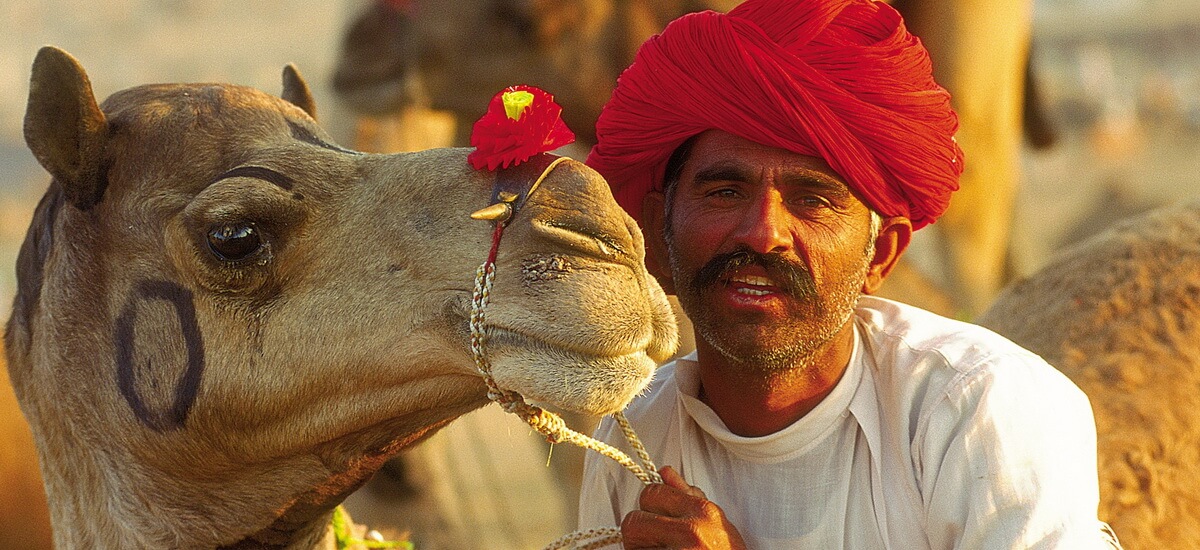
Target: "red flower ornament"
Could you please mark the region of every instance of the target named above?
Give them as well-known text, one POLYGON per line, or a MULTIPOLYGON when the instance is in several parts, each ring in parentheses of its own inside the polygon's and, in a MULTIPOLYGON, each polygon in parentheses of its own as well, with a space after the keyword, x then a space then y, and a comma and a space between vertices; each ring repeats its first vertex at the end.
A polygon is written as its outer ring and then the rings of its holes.
POLYGON ((467 156, 468 160, 475 169, 494 170, 518 165, 537 154, 552 150, 575 141, 575 136, 561 119, 562 108, 555 102, 552 95, 538 88, 522 85, 507 87, 492 98, 486 113, 474 124, 470 142, 476 149, 467 156))

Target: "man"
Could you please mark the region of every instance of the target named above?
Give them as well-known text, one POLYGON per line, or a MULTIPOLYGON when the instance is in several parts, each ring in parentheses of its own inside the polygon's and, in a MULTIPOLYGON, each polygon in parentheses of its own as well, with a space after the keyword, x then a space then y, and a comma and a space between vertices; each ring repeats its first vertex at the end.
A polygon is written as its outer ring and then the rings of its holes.
MULTIPOLYGON (((648 392, 626 411, 666 482, 647 486, 604 457, 588 456, 580 505, 581 528, 621 525, 625 548, 973 548, 1092 548, 1117 546, 1096 515, 1098 500, 1094 422, 1087 399, 1072 383, 1035 355, 980 327, 954 321, 902 304, 871 297, 904 252, 914 231, 934 221, 945 209, 962 169, 962 154, 952 137, 958 125, 946 92, 933 81, 926 51, 889 6, 867 0, 750 0, 726 15, 707 12, 683 16, 644 44, 597 122, 598 142, 587 161, 610 181, 615 196, 645 230, 649 265, 668 291, 676 294, 695 327, 697 352, 661 368, 648 392)), ((620 431, 607 419, 596 432, 601 439, 622 447, 620 431)))

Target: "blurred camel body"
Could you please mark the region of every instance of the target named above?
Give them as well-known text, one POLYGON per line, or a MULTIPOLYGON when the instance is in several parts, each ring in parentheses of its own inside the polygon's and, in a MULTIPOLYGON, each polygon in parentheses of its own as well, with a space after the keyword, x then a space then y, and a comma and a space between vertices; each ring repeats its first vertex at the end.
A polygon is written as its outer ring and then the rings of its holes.
POLYGON ((973 317, 983 311, 1009 279, 1010 241, 1014 205, 1020 178, 1019 164, 1024 128, 1035 134, 1036 115, 1025 120, 1027 106, 1037 106, 1036 97, 1027 97, 1032 16, 1032 0, 893 0, 892 4, 904 15, 908 27, 930 51, 936 80, 951 92, 952 102, 961 122, 956 137, 966 156, 960 189, 951 198, 950 207, 935 225, 943 272, 939 279, 945 281, 958 316, 973 317))
MULTIPOLYGON (((18 261, 18 292, 5 336, 9 375, 38 450, 58 548, 307 548, 333 545, 329 524, 332 509, 396 453, 489 401, 469 351, 468 321, 475 270, 487 255, 493 227, 467 215, 487 205, 496 173, 471 170, 461 148, 392 155, 363 154, 335 146, 315 123, 312 96, 294 68, 285 68, 283 100, 246 87, 217 84, 139 86, 114 94, 98 107, 83 68, 65 52, 47 47, 34 63, 25 130, 30 149, 54 179, 37 209, 18 261)), ((542 402, 595 415, 619 410, 646 382, 654 364, 673 353, 675 328, 665 296, 642 266, 642 240, 635 223, 619 209, 599 176, 575 161, 555 167, 509 225, 500 251, 488 319, 489 357, 498 383, 542 402)))
POLYGON ((1041 271, 1007 288, 979 321, 1040 355, 1068 375, 1090 396, 1097 423, 1101 486, 1100 518, 1109 522, 1128 548, 1200 548, 1200 289, 1200 200, 1123 221, 1108 231, 1060 252, 1041 271))
MULTIPOLYGON (((579 136, 580 156, 595 142, 594 124, 621 71, 630 64, 640 44, 684 13, 708 9, 727 12, 740 0, 664 0, 652 2, 617 2, 613 0, 550 0, 535 2, 500 0, 424 0, 396 10, 383 1, 372 2, 348 29, 333 82, 335 91, 361 117, 357 145, 363 149, 383 152, 440 145, 445 138, 465 146, 472 125, 495 90, 521 82, 551 91, 564 107, 564 119, 579 136)), ((894 0, 909 25, 930 50, 939 83, 948 88, 963 124, 957 137, 968 158, 961 184, 946 215, 934 226, 941 272, 929 277, 906 262, 899 267, 902 274, 885 284, 882 294, 948 315, 970 316, 981 312, 1007 279, 1010 228, 1017 185, 1023 122, 1040 118, 1024 118, 1032 4, 1029 0, 894 0)), ((1044 136, 1042 128, 1028 128, 1044 136)))

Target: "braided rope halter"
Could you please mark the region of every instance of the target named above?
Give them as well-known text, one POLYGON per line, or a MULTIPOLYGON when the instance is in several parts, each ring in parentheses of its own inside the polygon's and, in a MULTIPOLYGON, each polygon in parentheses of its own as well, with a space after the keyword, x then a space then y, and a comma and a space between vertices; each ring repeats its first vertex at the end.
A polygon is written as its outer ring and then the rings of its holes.
MULTIPOLYGON (((523 189, 526 179, 497 177, 491 205, 472 214, 473 219, 495 221, 491 247, 485 262, 477 269, 470 316, 470 347, 474 361, 488 388, 488 397, 508 412, 518 416, 553 443, 566 442, 595 451, 618 462, 645 484, 663 482, 653 462, 626 418, 620 411, 612 415, 639 459, 640 465, 623 452, 607 444, 568 428, 560 416, 529 403, 517 392, 499 387, 492 374, 492 369, 485 353, 488 336, 485 320, 485 309, 489 300, 495 273, 495 261, 504 228, 525 201, 556 166, 568 158, 542 154, 519 166, 525 168, 522 172, 544 167, 528 189, 523 189)), ((544 550, 555 550, 574 546, 582 550, 590 550, 621 543, 621 534, 617 527, 578 531, 567 535, 548 545, 544 550)))

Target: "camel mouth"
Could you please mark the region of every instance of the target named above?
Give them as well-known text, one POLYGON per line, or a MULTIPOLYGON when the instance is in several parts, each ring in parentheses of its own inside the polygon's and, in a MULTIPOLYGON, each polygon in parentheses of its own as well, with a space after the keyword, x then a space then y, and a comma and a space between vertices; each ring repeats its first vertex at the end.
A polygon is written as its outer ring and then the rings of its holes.
POLYGON ((645 349, 624 350, 619 353, 608 353, 580 350, 562 346, 554 342, 502 329, 489 328, 489 338, 484 353, 492 368, 493 377, 501 388, 518 392, 528 399, 550 405, 555 408, 592 415, 605 415, 620 411, 649 384, 657 364, 645 349))

